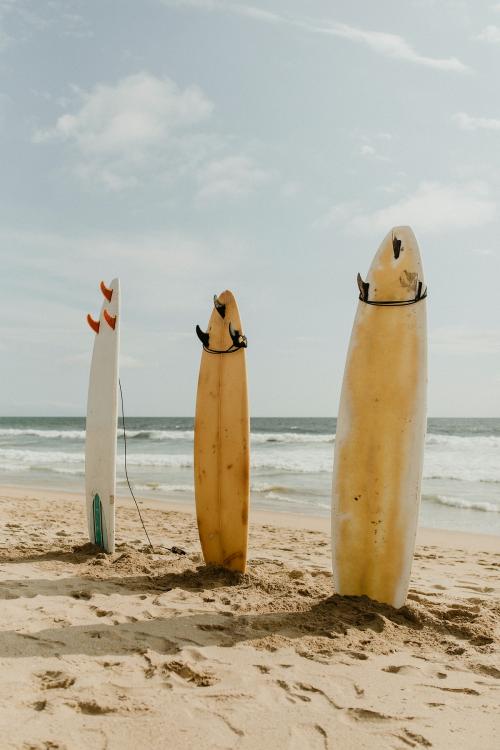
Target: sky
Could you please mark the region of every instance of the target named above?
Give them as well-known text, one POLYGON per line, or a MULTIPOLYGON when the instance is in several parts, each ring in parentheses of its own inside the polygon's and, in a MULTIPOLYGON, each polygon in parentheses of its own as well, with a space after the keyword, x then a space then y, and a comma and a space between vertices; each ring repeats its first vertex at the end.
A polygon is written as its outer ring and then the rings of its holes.
POLYGON ((365 275, 379 243, 394 224, 411 224, 419 243, 428 286, 429 358, 429 416, 500 416, 500 97, 500 2, 429 0, 343 2, 276 0, 252 4, 209 0, 0 0, 0 415, 84 415, 93 336, 85 321, 88 311, 96 317, 101 304, 99 282, 119 275, 122 289, 121 376, 127 414, 148 416, 193 415, 201 347, 193 327, 206 327, 214 293, 230 288, 236 296, 249 346, 247 354, 251 411, 253 416, 335 416, 357 298, 356 273, 365 275))

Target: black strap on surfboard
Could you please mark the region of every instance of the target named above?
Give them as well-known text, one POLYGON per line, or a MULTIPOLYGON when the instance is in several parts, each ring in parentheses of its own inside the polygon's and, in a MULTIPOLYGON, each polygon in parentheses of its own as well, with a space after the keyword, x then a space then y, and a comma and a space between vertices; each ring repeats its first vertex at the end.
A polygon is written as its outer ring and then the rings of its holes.
POLYGON ((369 305, 378 306, 405 306, 415 304, 423 300, 427 297, 427 287, 423 288, 423 284, 420 280, 417 285, 416 295, 413 299, 405 300, 370 300, 368 296, 370 283, 364 282, 360 274, 358 273, 357 278, 357 282, 360 293, 359 296, 359 300, 369 305))
POLYGON ((216 354, 230 354, 248 346, 247 338, 238 330, 233 328, 231 322, 229 322, 229 333, 231 337, 232 343, 227 349, 223 350, 214 349, 210 347, 209 342, 210 337, 208 332, 204 332, 199 325, 196 325, 196 333, 203 346, 203 350, 209 353, 216 354))
MULTIPOLYGON (((121 381, 119 378, 119 385, 122 416, 122 425, 124 444, 124 466, 126 479, 130 493, 133 499, 150 548, 154 554, 154 549, 144 522, 138 503, 135 496, 129 479, 127 467, 127 443, 123 396, 121 381)), ((182 555, 186 555, 187 553, 184 549, 175 546, 165 548, 169 551, 175 554, 182 555)))

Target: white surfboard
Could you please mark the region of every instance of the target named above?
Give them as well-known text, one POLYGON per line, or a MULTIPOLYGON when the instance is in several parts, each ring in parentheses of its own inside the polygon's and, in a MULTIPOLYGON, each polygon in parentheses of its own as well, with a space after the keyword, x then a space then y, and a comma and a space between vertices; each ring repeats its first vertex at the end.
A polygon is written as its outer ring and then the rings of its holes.
POLYGON ((86 491, 86 508, 90 540, 110 554, 115 550, 115 497, 116 475, 117 418, 119 340, 120 326, 120 288, 118 279, 113 279, 109 288, 101 281, 101 290, 105 298, 103 303, 98 321, 94 321, 89 314, 87 319, 95 335, 89 383, 86 425, 85 477, 86 491))
POLYGON ((409 227, 395 227, 384 239, 375 256, 365 283, 359 275, 360 298, 349 345, 337 422, 332 495, 332 547, 334 582, 337 592, 342 595, 364 595, 400 608, 406 600, 413 557, 419 507, 426 419, 427 352, 426 327, 426 292, 419 250, 414 234, 409 227))

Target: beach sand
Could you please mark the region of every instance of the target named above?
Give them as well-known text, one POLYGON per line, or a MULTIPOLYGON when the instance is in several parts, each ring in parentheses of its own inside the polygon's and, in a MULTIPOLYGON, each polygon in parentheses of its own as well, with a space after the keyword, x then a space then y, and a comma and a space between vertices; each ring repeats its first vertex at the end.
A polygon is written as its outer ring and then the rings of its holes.
POLYGON ((337 597, 333 591, 328 523, 326 519, 253 512, 248 574, 243 577, 203 567, 194 514, 184 507, 144 500, 141 506, 156 552, 149 553, 135 508, 128 500, 117 503, 118 548, 115 555, 97 554, 87 543, 82 496, 6 487, 0 489, 0 583, 1 601, 0 670, 0 747, 45 750, 156 748, 265 748, 299 750, 406 748, 497 749, 500 733, 500 538, 424 530, 419 535, 408 602, 399 612, 366 599, 337 597), (185 548, 188 554, 182 557, 165 549, 172 544, 185 548))

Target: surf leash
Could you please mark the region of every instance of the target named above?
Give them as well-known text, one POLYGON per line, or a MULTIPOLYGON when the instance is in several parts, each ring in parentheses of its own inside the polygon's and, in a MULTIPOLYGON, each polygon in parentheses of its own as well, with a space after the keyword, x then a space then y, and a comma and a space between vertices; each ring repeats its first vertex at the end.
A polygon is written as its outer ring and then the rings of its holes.
MULTIPOLYGON (((126 479, 130 493, 134 501, 141 523, 148 541, 149 547, 154 554, 154 548, 152 544, 142 516, 137 500, 132 489, 128 474, 127 461, 127 442, 123 394, 121 380, 119 379, 119 385, 122 416, 122 427, 124 443, 124 463, 126 479)), ((175 546, 165 548, 169 551, 175 554, 182 555, 186 555, 187 553, 184 549, 175 546)))

